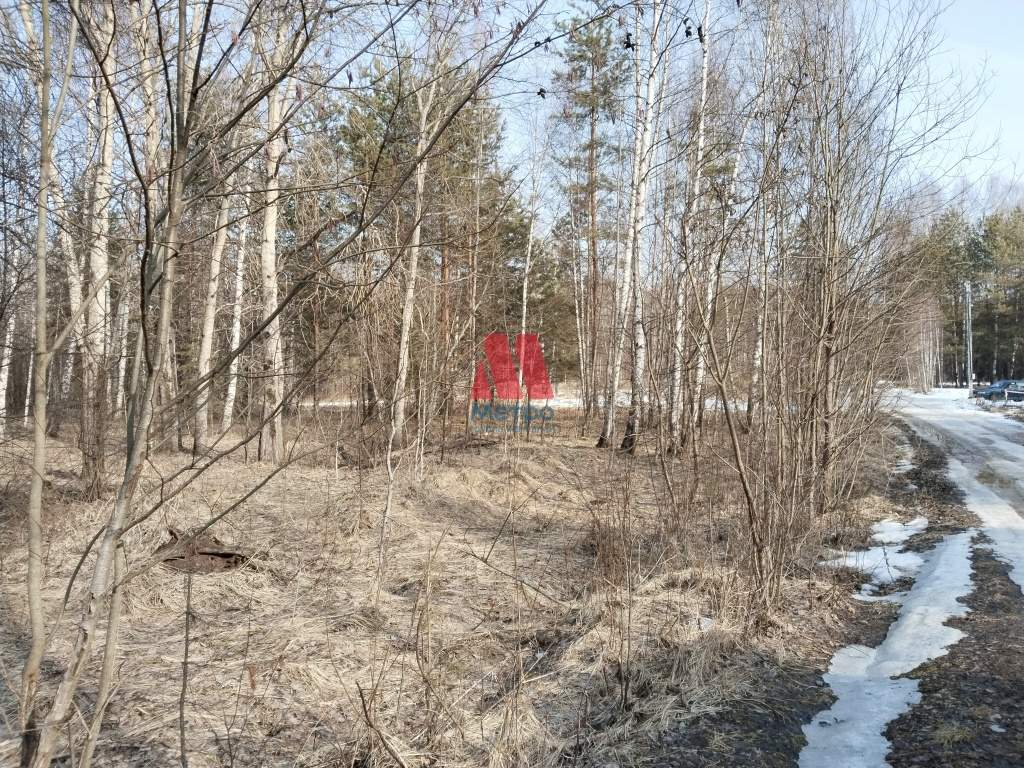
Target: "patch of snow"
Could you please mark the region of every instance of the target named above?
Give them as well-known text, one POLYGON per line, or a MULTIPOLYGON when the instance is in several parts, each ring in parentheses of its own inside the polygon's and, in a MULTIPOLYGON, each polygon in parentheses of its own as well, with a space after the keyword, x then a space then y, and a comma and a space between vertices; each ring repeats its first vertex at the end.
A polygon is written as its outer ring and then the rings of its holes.
POLYGON ((803 730, 808 742, 799 757, 799 768, 882 768, 889 765, 885 759, 890 747, 884 735, 887 724, 921 700, 917 681, 900 677, 926 661, 940 656, 964 635, 961 631, 944 625, 948 618, 965 614, 968 608, 957 600, 972 590, 970 556, 974 530, 947 536, 937 547, 925 556, 917 581, 904 598, 899 617, 890 628, 886 638, 877 648, 855 645, 844 647, 834 655, 824 679, 838 698, 831 708, 820 713, 803 730))
MULTIPOLYGON (((313 408, 328 409, 349 408, 358 406, 360 401, 350 398, 349 399, 323 400, 316 402, 309 400, 301 401, 297 404, 299 408, 313 408)), ((382 406, 385 402, 381 400, 377 403, 382 406)))
POLYGON ((968 508, 980 517, 984 533, 991 539, 996 556, 1010 566, 1010 578, 1024 591, 1024 501, 1024 425, 981 407, 966 398, 966 390, 933 390, 926 394, 901 393, 902 410, 911 426, 924 437, 949 447, 949 477, 964 491, 968 508))
POLYGON ((929 521, 924 517, 918 517, 906 523, 889 518, 872 525, 873 534, 872 539, 881 544, 903 544, 912 537, 926 530, 929 521))
POLYGON ((902 551, 901 545, 914 535, 926 529, 928 522, 925 517, 919 517, 905 524, 893 519, 884 520, 872 526, 873 533, 872 538, 878 545, 863 551, 852 551, 822 563, 828 567, 844 567, 861 571, 868 575, 870 581, 862 587, 861 596, 866 597, 873 596, 879 586, 890 584, 900 578, 914 575, 923 564, 923 559, 919 553, 902 551))
POLYGON ((981 518, 985 534, 992 540, 996 555, 1010 566, 1009 577, 1024 591, 1024 521, 1011 505, 977 479, 976 475, 957 459, 949 457, 949 476, 965 493, 967 507, 981 518))
MULTIPOLYGON (((723 410, 723 400, 719 397, 709 397, 704 399, 704 406, 706 410, 718 412, 723 410)), ((731 399, 729 402, 730 411, 734 413, 744 413, 749 405, 746 399, 731 399)))

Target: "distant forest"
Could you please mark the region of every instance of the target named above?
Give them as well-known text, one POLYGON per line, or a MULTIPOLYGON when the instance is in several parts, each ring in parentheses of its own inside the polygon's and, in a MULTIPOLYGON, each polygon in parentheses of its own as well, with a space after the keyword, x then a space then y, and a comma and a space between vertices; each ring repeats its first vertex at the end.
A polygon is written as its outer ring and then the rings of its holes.
POLYGON ((972 219, 960 210, 949 210, 935 222, 929 234, 929 247, 934 257, 938 279, 942 285, 944 328, 941 359, 943 380, 964 386, 967 380, 965 326, 968 290, 970 292, 973 336, 973 372, 975 381, 992 381, 1009 378, 1024 378, 1024 209, 1020 205, 972 219))

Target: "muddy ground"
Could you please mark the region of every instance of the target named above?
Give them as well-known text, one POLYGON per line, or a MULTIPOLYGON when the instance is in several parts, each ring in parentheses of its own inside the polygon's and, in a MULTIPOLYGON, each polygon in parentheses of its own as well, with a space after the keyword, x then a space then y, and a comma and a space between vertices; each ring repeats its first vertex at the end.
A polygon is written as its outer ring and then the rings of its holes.
MULTIPOLYGON (((928 765, 954 768, 1020 768, 1024 761, 1024 595, 1007 576, 1007 568, 984 548, 984 536, 979 534, 973 560, 975 591, 965 600, 972 612, 948 622, 967 635, 945 655, 923 665, 908 676, 919 680, 923 701, 891 724, 885 734, 893 745, 888 759, 893 768, 928 765)), ((769 658, 751 659, 750 668, 758 670, 746 700, 736 702, 721 712, 696 719, 652 745, 651 758, 644 765, 687 767, 765 766, 773 767, 795 766, 805 740, 800 727, 835 700, 822 678, 831 654, 821 654, 796 665, 769 658)), ((885 494, 894 514, 905 520, 922 514, 929 519, 929 528, 906 543, 907 549, 929 551, 943 537, 977 525, 979 520, 964 506, 961 492, 946 476, 946 456, 942 447, 921 439, 900 422, 896 424, 912 447, 914 466, 901 481, 891 482, 885 494)), ((860 602, 850 599, 844 623, 828 639, 829 650, 846 644, 879 645, 899 610, 893 604, 860 602)))
MULTIPOLYGON (((1018 768, 1024 764, 1024 596, 1018 586, 1009 579, 1007 566, 995 558, 985 545, 987 538, 979 533, 972 557, 974 591, 962 601, 971 609, 965 616, 951 618, 948 623, 966 634, 943 655, 923 665, 907 676, 918 680, 923 700, 891 725, 886 734, 893 746, 888 759, 894 768, 926 765, 965 768, 1018 768)), ((946 461, 942 448, 917 439, 918 467, 912 475, 932 508, 939 512, 937 529, 952 532, 979 524, 975 516, 963 506, 961 494, 944 475, 946 461)))

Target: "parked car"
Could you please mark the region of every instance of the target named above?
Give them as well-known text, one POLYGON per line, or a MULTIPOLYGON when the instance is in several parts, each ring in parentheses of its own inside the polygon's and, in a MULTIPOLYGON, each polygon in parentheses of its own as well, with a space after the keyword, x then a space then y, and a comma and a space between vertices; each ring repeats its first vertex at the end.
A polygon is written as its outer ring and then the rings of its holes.
POLYGON ((983 386, 975 387, 972 392, 973 396, 992 401, 1007 400, 1007 399, 1018 400, 1024 400, 1024 381, 1016 380, 999 380, 987 386, 983 386))

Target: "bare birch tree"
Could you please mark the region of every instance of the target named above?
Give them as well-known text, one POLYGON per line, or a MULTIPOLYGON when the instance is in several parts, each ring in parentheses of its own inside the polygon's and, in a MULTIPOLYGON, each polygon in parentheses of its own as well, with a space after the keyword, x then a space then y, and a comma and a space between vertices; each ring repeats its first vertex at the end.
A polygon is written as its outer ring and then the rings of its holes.
MULTIPOLYGON (((597 443, 598 447, 609 447, 613 440, 617 396, 626 337, 628 314, 631 298, 639 293, 639 288, 634 288, 635 273, 634 266, 638 261, 639 240, 646 213, 646 196, 656 115, 660 53, 658 46, 663 9, 661 3, 655 3, 652 21, 647 22, 642 9, 638 5, 633 13, 637 40, 643 38, 650 41, 647 61, 642 60, 638 44, 633 54, 635 120, 625 239, 622 249, 613 320, 612 351, 605 396, 605 407, 602 429, 597 443)), ((626 448, 635 440, 635 422, 632 433, 627 432, 626 448)), ((639 419, 639 405, 635 413, 639 419)))

